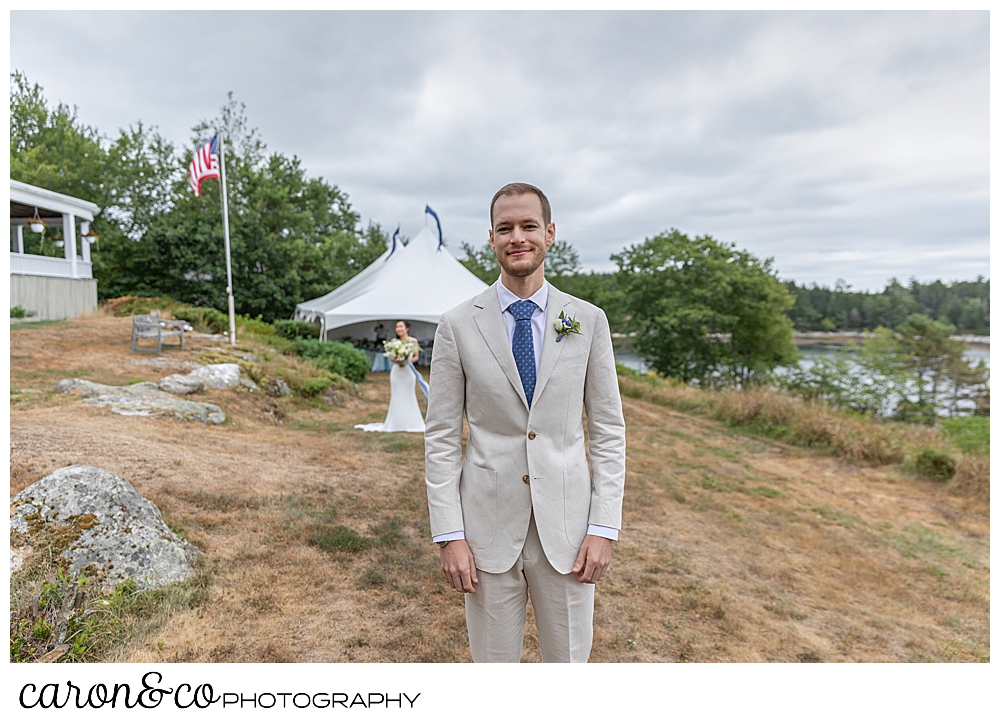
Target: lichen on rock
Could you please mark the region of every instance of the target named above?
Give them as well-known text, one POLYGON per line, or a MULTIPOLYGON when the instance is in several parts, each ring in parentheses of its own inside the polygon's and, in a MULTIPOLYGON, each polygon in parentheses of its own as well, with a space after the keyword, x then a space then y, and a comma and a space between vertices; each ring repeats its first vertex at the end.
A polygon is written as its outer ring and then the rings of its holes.
POLYGON ((29 549, 45 549, 65 560, 71 573, 97 570, 110 586, 131 580, 142 590, 186 580, 195 573, 194 566, 201 554, 197 548, 177 536, 165 523, 156 505, 142 496, 123 478, 98 468, 75 465, 59 469, 30 486, 11 499, 11 547, 27 545, 29 549))
POLYGON ((73 394, 83 397, 84 403, 96 406, 110 407, 113 412, 128 416, 157 416, 168 415, 184 420, 216 424, 225 423, 225 413, 215 404, 184 399, 159 389, 155 383, 146 382, 120 387, 98 384, 82 379, 63 379, 55 387, 55 393, 73 394))

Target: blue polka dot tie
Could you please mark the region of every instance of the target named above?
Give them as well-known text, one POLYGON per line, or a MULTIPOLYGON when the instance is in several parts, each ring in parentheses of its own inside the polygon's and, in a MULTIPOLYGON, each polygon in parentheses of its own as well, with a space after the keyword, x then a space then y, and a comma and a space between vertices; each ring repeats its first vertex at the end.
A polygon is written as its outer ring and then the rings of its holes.
POLYGON ((516 324, 512 342, 512 351, 520 377, 527 402, 530 407, 536 382, 536 373, 534 347, 531 317, 537 307, 535 303, 529 300, 524 300, 513 303, 508 307, 516 320, 516 324))

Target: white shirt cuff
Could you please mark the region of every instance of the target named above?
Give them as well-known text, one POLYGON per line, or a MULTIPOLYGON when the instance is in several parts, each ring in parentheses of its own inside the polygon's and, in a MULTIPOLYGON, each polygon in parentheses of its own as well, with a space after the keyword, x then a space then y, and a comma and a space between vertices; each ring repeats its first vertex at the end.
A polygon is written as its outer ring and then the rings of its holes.
MULTIPOLYGON (((587 535, 598 536, 613 540, 618 540, 619 531, 614 528, 590 524, 592 525, 588 525, 587 535)), ((464 530, 460 530, 437 535, 432 538, 433 542, 440 542, 465 539, 464 530)))
POLYGON ((435 543, 447 541, 460 540, 465 540, 464 529, 456 531, 445 533, 435 536, 432 539, 435 543))
POLYGON ((598 536, 613 540, 618 540, 619 529, 590 524, 587 533, 589 535, 598 536))

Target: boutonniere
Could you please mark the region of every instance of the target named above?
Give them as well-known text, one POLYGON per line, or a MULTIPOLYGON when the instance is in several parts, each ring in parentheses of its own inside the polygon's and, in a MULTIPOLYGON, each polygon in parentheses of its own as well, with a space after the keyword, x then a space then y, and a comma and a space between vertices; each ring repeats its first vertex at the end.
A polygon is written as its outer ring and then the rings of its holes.
POLYGON ((571 334, 581 334, 579 322, 568 316, 562 311, 557 322, 555 322, 554 327, 557 334, 556 342, 561 341, 564 335, 571 334))

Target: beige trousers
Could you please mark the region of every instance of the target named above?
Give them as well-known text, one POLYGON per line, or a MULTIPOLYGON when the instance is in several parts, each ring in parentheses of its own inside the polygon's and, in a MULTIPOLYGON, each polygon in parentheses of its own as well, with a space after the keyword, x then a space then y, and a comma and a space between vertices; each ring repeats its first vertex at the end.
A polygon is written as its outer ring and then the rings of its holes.
POLYGON ((504 573, 495 574, 476 570, 479 581, 476 592, 465 594, 467 624, 473 661, 479 663, 503 662, 519 663, 522 651, 527 601, 530 594, 539 634, 542 662, 562 662, 585 663, 589 658, 593 637, 594 585, 577 582, 575 574, 561 574, 552 568, 544 554, 532 515, 526 540, 521 553, 513 567, 504 573))

